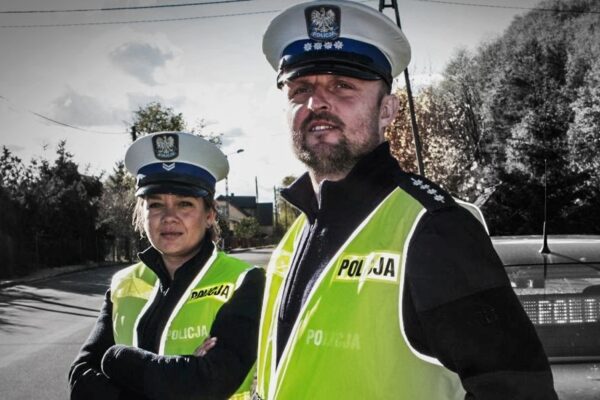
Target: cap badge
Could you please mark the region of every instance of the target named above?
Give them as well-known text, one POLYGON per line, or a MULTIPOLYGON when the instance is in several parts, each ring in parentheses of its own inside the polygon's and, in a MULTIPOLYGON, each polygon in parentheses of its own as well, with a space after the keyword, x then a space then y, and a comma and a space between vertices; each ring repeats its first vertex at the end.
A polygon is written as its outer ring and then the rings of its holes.
POLYGON ((163 134, 161 135, 156 135, 152 137, 152 141, 154 153, 155 157, 160 160, 170 160, 177 157, 179 148, 178 145, 178 136, 175 134, 163 134))
POLYGON ((305 13, 308 35, 311 39, 318 41, 329 41, 337 39, 340 35, 341 15, 339 7, 333 6, 313 6, 305 9, 305 13))

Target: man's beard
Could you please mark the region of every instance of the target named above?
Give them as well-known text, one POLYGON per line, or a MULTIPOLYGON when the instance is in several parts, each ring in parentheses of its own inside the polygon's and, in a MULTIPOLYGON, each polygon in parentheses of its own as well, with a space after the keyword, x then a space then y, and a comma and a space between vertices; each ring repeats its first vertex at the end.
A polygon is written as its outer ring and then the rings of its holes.
POLYGON ((315 145, 311 149, 307 144, 307 136, 312 134, 308 132, 308 124, 314 120, 322 120, 332 122, 338 129, 343 130, 346 126, 340 119, 333 115, 326 112, 319 113, 311 113, 300 126, 298 131, 292 131, 293 145, 296 157, 318 176, 322 176, 344 174, 348 173, 361 158, 367 153, 374 149, 379 143, 379 138, 377 134, 378 127, 375 118, 363 127, 371 132, 367 137, 366 141, 359 143, 350 143, 345 136, 341 136, 337 144, 332 144, 321 142, 315 145))

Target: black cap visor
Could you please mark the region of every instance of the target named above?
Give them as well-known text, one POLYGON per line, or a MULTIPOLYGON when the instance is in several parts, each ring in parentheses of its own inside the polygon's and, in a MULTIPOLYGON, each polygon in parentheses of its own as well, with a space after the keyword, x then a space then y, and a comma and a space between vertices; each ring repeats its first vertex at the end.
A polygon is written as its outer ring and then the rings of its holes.
POLYGON ((384 80, 388 86, 391 86, 393 79, 390 71, 385 71, 381 68, 373 63, 370 58, 355 54, 351 54, 340 52, 331 52, 317 56, 305 54, 297 56, 289 56, 282 58, 277 79, 277 84, 278 88, 282 87, 286 81, 290 81, 303 76, 312 75, 326 74, 346 76, 364 80, 384 80))

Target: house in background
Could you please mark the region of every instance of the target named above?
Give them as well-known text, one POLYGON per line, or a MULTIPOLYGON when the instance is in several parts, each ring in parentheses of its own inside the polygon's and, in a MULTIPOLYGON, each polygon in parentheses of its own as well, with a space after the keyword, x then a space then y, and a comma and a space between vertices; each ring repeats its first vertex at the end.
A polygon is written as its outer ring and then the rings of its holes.
POLYGON ((216 198, 219 214, 229 218, 229 229, 234 230, 235 226, 244 218, 253 217, 258 221, 260 228, 260 232, 264 235, 272 235, 273 231, 273 203, 256 203, 256 196, 235 196, 233 194, 227 197, 222 195, 216 198))

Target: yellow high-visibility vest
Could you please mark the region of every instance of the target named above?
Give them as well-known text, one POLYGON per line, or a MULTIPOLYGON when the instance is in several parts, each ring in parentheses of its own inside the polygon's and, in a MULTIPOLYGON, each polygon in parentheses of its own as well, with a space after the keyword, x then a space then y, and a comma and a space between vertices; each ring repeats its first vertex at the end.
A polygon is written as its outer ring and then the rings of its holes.
POLYGON ((286 234, 275 251, 268 267, 259 338, 257 389, 255 398, 269 400, 295 400, 300 399, 321 400, 342 399, 447 400, 464 399, 465 392, 457 375, 441 365, 438 360, 419 353, 411 346, 404 332, 402 310, 402 299, 406 256, 411 237, 420 219, 426 211, 421 203, 400 188, 396 188, 353 232, 320 274, 298 316, 278 363, 276 359, 278 313, 286 277, 301 233, 306 223, 306 216, 300 216, 286 234))
MULTIPOLYGON (((253 268, 251 265, 215 250, 213 253, 182 295, 169 318, 161 335, 158 355, 191 355, 209 335, 212 324, 218 311, 231 297, 243 280, 246 272, 253 268)), ((159 281, 155 273, 141 262, 116 273, 111 281, 111 292, 113 331, 115 343, 133 346, 138 346, 137 327, 140 320, 152 303, 158 291, 159 281)), ((253 367, 240 387, 231 398, 237 400, 249 399, 255 371, 253 367)))

